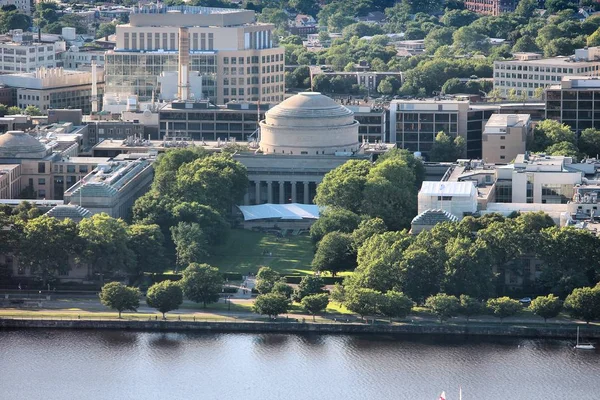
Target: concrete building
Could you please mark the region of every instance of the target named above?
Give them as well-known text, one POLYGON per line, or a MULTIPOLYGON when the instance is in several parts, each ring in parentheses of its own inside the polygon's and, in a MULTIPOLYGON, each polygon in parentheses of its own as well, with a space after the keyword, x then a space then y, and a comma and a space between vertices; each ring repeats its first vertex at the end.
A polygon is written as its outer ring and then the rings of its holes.
MULTIPOLYGON (((33 72, 0 75, 0 83, 8 87, 16 88, 16 101, 19 108, 24 109, 28 106, 36 106, 44 113, 51 109, 73 108, 80 109, 86 114, 91 112, 91 102, 92 76, 91 72, 65 70, 61 68, 39 68, 33 72)), ((98 92, 102 94, 103 86, 103 73, 99 72, 98 92)))
POLYGON ((359 141, 363 142, 364 141, 372 143, 379 142, 388 142, 389 140, 387 133, 388 131, 388 124, 387 111, 383 106, 379 106, 372 103, 354 105, 346 104, 345 106, 354 113, 354 117, 359 124, 359 141))
POLYGON ((358 122, 354 119, 353 112, 326 96, 313 92, 304 92, 289 98, 266 112, 264 120, 260 122, 260 139, 259 148, 265 154, 316 155, 335 155, 336 153, 351 154, 359 150, 358 133, 358 122))
POLYGON ((91 70, 91 65, 94 61, 98 67, 103 67, 105 62, 105 50, 101 48, 70 46, 66 51, 61 53, 60 56, 64 68, 68 69, 85 70, 91 70))
POLYGON ((21 164, 0 164, 0 199, 10 199, 17 198, 21 191, 21 164))
POLYGON ((257 139, 258 122, 264 118, 266 112, 271 106, 270 104, 241 102, 237 103, 231 102, 224 106, 216 106, 208 101, 174 101, 159 110, 159 137, 163 138, 169 133, 189 137, 194 140, 217 141, 218 139, 226 141, 230 140, 245 141, 252 137, 257 139))
POLYGON ((475 185, 471 181, 459 182, 440 182, 424 181, 418 195, 418 215, 428 210, 443 210, 461 219, 465 216, 473 214, 477 212, 477 190, 475 185))
POLYGON ((93 214, 105 213, 115 218, 127 218, 130 214, 134 201, 148 190, 152 182, 153 172, 151 161, 141 158, 134 161, 111 161, 99 164, 96 168, 64 193, 65 204, 80 206, 88 210, 93 214))
POLYGON ((243 101, 278 102, 284 99, 284 49, 273 45, 273 25, 257 23, 253 11, 237 9, 224 9, 188 6, 168 6, 149 4, 133 10, 128 24, 117 26, 115 50, 107 52, 105 64, 107 80, 107 92, 138 95, 140 102, 150 101, 154 93, 159 95, 158 77, 164 73, 178 72, 179 63, 180 27, 184 29, 189 38, 183 46, 189 47, 189 77, 196 75, 201 78, 201 93, 189 93, 197 99, 207 99, 216 104, 225 104, 232 100, 243 101))
POLYGON ((497 16, 503 13, 514 12, 517 4, 518 4, 518 0, 465 0, 464 4, 466 9, 474 12, 479 14, 497 16))
POLYGON ((482 145, 483 161, 486 163, 498 164, 507 163, 515 159, 518 154, 525 154, 527 138, 531 136, 532 132, 532 126, 529 114, 492 114, 486 124, 482 138, 482 145))
POLYGON ((574 131, 579 132, 587 128, 593 128, 600 129, 600 79, 596 77, 569 76, 562 79, 560 84, 551 86, 546 91, 546 118, 553 119, 570 126, 574 131))
POLYGON ((516 95, 526 98, 534 98, 537 94, 536 89, 545 88, 551 85, 561 82, 562 78, 567 75, 594 76, 600 75, 600 47, 589 48, 576 50, 575 55, 570 57, 558 57, 542 59, 535 53, 518 53, 518 57, 513 60, 494 62, 494 89, 498 89, 501 95, 507 97, 513 89, 516 95))
POLYGON ((65 41, 57 41, 53 43, 40 43, 33 40, 37 39, 32 33, 19 30, 15 30, 10 32, 9 36, 0 37, 0 51, 3 55, 0 61, 0 73, 5 74, 9 74, 21 72, 32 72, 41 67, 52 68, 63 65, 59 58, 59 53, 65 51, 65 41))
POLYGON ((33 15, 32 14, 32 5, 35 3, 30 0, 0 0, 0 7, 9 6, 14 5, 18 11, 20 11, 29 16, 33 15))

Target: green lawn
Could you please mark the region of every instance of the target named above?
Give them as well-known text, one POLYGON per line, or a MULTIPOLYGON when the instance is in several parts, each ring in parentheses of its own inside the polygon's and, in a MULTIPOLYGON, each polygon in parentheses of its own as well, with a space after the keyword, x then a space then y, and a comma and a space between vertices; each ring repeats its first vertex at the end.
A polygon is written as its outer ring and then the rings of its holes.
POLYGON ((310 266, 313 256, 313 246, 308 236, 290 236, 281 238, 268 234, 239 229, 233 229, 226 244, 217 247, 214 251, 214 255, 206 261, 224 272, 236 272, 244 274, 251 272, 256 273, 261 266, 269 266, 283 275, 304 275, 312 273, 310 266))

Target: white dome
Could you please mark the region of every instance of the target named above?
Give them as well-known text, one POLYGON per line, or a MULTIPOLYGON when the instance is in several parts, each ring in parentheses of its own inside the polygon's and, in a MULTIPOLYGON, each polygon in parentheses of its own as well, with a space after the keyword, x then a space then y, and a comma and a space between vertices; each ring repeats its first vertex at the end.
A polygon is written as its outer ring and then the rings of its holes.
POLYGON ((264 121, 260 122, 261 135, 260 148, 264 153, 289 154, 298 155, 302 154, 313 155, 329 155, 339 152, 353 152, 359 149, 358 134, 358 123, 355 119, 352 111, 328 97, 316 92, 303 92, 289 98, 266 112, 264 121))
POLYGON ((46 154, 46 147, 35 138, 28 134, 22 131, 8 131, 0 136, 0 158, 43 158, 46 154))

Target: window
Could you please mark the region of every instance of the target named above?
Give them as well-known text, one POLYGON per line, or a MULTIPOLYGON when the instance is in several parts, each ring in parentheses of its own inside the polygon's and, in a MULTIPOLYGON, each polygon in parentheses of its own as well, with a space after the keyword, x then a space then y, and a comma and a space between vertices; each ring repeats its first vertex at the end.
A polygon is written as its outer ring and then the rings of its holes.
POLYGON ((505 158, 505 156, 504 155, 500 155, 500 159, 504 160, 505 158))
POLYGON ((75 173, 75 166, 73 165, 67 165, 67 173, 75 173))
POLYGON ((209 33, 208 36, 208 50, 214 50, 214 38, 213 33, 209 33))
POLYGON ((84 165, 80 165, 79 168, 79 173, 87 173, 88 171, 88 166, 84 165))
POLYGON ((45 173, 46 171, 46 164, 44 163, 38 163, 38 173, 45 173))
POLYGON ((501 141, 502 140, 505 140, 505 136, 500 136, 501 141))
POLYGON ((505 149, 505 146, 500 146, 500 149, 503 150, 505 149))
POLYGON ((38 178, 38 185, 45 185, 45 178, 38 178))

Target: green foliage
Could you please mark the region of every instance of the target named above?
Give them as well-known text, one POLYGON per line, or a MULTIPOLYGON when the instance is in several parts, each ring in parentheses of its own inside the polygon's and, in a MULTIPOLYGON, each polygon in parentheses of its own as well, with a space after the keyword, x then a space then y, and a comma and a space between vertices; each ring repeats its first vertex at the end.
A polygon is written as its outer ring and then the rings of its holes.
POLYGON ((354 247, 357 251, 364 244, 366 240, 373 236, 377 234, 382 234, 386 232, 387 228, 384 221, 380 218, 370 218, 364 220, 360 222, 358 227, 352 232, 352 236, 354 247))
POLYGON ((559 315, 563 307, 563 302, 557 297, 552 294, 547 295, 549 296, 539 296, 534 299, 531 303, 529 307, 532 312, 537 315, 543 318, 545 323, 549 318, 554 318, 559 315))
POLYGON ((325 310, 329 302, 328 294, 322 293, 320 294, 313 294, 303 297, 301 301, 301 304, 305 311, 312 315, 313 315, 313 322, 315 319, 315 315, 325 310))
POLYGON ((281 280, 280 274, 269 267, 261 267, 258 272, 256 276, 256 286, 255 286, 259 293, 266 294, 272 292, 275 284, 281 280))
POLYGON ((352 235, 335 231, 326 234, 318 244, 317 249, 312 264, 313 271, 326 271, 331 272, 333 276, 342 271, 353 270, 356 266, 356 253, 353 244, 352 235))
POLYGON ((597 286, 593 288, 588 287, 576 288, 565 298, 564 306, 571 317, 582 319, 588 323, 591 321, 600 319, 600 288, 597 286))
POLYGON ((489 299, 486 304, 488 308, 494 316, 499 317, 502 323, 503 319, 509 317, 513 316, 519 312, 523 308, 519 301, 510 298, 505 296, 504 297, 489 299))
POLYGON ((127 310, 136 311, 139 306, 139 299, 141 295, 139 289, 132 287, 128 287, 119 282, 111 282, 104 285, 99 295, 101 303, 109 308, 117 310, 119 314, 119 318, 121 318, 121 312, 127 310))
POLYGON ((42 113, 39 108, 31 105, 29 106, 27 106, 24 112, 25 115, 32 116, 38 116, 42 115, 42 113))
POLYGON ((457 315, 460 310, 460 304, 459 300, 456 296, 450 295, 443 293, 439 293, 426 299, 425 305, 439 318, 440 322, 442 322, 457 315))
POLYGON ((345 300, 344 304, 347 309, 360 315, 363 320, 365 315, 375 315, 377 312, 377 308, 381 301, 381 292, 370 289, 362 288, 353 288, 346 291, 345 300))
POLYGON ((448 135, 441 130, 436 136, 434 143, 429 154, 430 161, 447 161, 455 162, 456 160, 465 156, 464 138, 458 136, 453 139, 448 135))
POLYGON ((480 314, 483 310, 484 306, 480 301, 467 295, 462 294, 459 298, 460 305, 459 314, 464 315, 467 319, 467 321, 473 316, 480 314))
POLYGON ((99 283, 103 283, 105 275, 124 275, 135 268, 136 258, 134 253, 128 246, 129 236, 127 232, 127 226, 123 220, 113 218, 104 213, 92 215, 92 217, 83 219, 79 224, 79 236, 84 242, 84 250, 82 255, 84 260, 89 263, 92 268, 93 273, 99 276, 99 283))
POLYGON ((587 128, 582 131, 579 138, 578 144, 580 152, 590 157, 595 157, 600 155, 600 131, 596 129, 592 128, 587 128))
POLYGON ((284 296, 280 294, 274 293, 268 293, 266 294, 262 294, 257 297, 252 307, 253 312, 263 315, 267 315, 271 318, 273 318, 280 314, 286 313, 288 311, 290 304, 288 299, 284 296))
MULTIPOLYGON (((344 233, 351 233, 357 228, 360 222, 360 217, 351 211, 341 208, 330 207, 326 209, 320 216, 320 218, 310 227, 310 236, 313 243, 319 243, 326 234, 337 231, 344 233)), ((316 203, 320 205, 326 205, 324 204, 316 203)), ((317 193, 319 193, 319 189, 317 189, 317 193)))
POLYGON ((127 228, 129 239, 128 247, 132 250, 136 258, 136 272, 138 275, 144 272, 160 273, 166 269, 167 261, 164 254, 164 236, 161 231, 159 226, 155 224, 150 225, 138 224, 134 224, 127 228))
POLYGON ((328 172, 324 177, 322 182, 317 188, 317 193, 314 202, 320 206, 337 207, 345 209, 356 213, 360 212, 360 206, 362 199, 362 194, 367 180, 367 176, 371 168, 371 164, 366 160, 351 160, 328 172))
POLYGON ((543 120, 536 125, 534 131, 534 140, 530 147, 530 151, 538 152, 543 151, 547 148, 555 144, 563 142, 568 142, 575 143, 576 139, 576 136, 569 126, 554 120, 543 120))
POLYGON ((29 30, 32 24, 31 18, 27 15, 15 9, 9 11, 3 10, 0 14, 0 33, 4 34, 14 29, 21 29, 25 31, 29 30))
POLYGON ((96 38, 103 38, 107 37, 116 33, 116 25, 113 21, 109 23, 101 23, 96 31, 96 38))
POLYGON ((180 222, 178 225, 171 228, 171 233, 173 241, 176 247, 177 265, 180 267, 185 267, 193 263, 197 263, 205 260, 209 256, 207 242, 208 240, 206 235, 197 223, 190 223, 180 222))
POLYGON ((180 284, 169 280, 166 280, 161 282, 156 283, 149 288, 146 297, 146 302, 149 306, 154 308, 163 314, 163 320, 167 312, 178 309, 183 301, 183 292, 180 284))
POLYGON ((440 20, 442 23, 448 27, 453 27, 458 28, 468 26, 478 18, 477 14, 471 11, 467 10, 450 10, 444 14, 440 20))
POLYGON ((182 273, 182 278, 180 282, 184 294, 188 299, 197 303, 202 303, 206 309, 207 304, 217 302, 222 288, 223 278, 218 269, 206 264, 191 263, 182 273))
POLYGON ((296 302, 300 302, 304 297, 311 295, 320 294, 324 292, 323 288, 324 284, 323 280, 320 276, 308 275, 303 277, 298 285, 294 290, 292 296, 292 300, 296 302))
POLYGON ((543 152, 549 155, 556 156, 563 156, 572 157, 575 163, 579 158, 579 152, 577 146, 571 142, 564 141, 562 142, 556 143, 546 148, 547 149, 543 152))
POLYGON ((271 292, 277 294, 279 294, 283 296, 287 299, 291 298, 294 289, 283 280, 280 280, 274 284, 271 292))
POLYGON ((342 304, 345 302, 346 296, 345 287, 343 286, 339 283, 335 283, 330 293, 330 297, 333 302, 337 302, 338 304, 342 304))
POLYGON ((405 318, 411 311, 414 304, 412 300, 402 292, 393 291, 389 291, 380 297, 378 306, 380 313, 389 318, 391 323, 392 318, 405 318))

